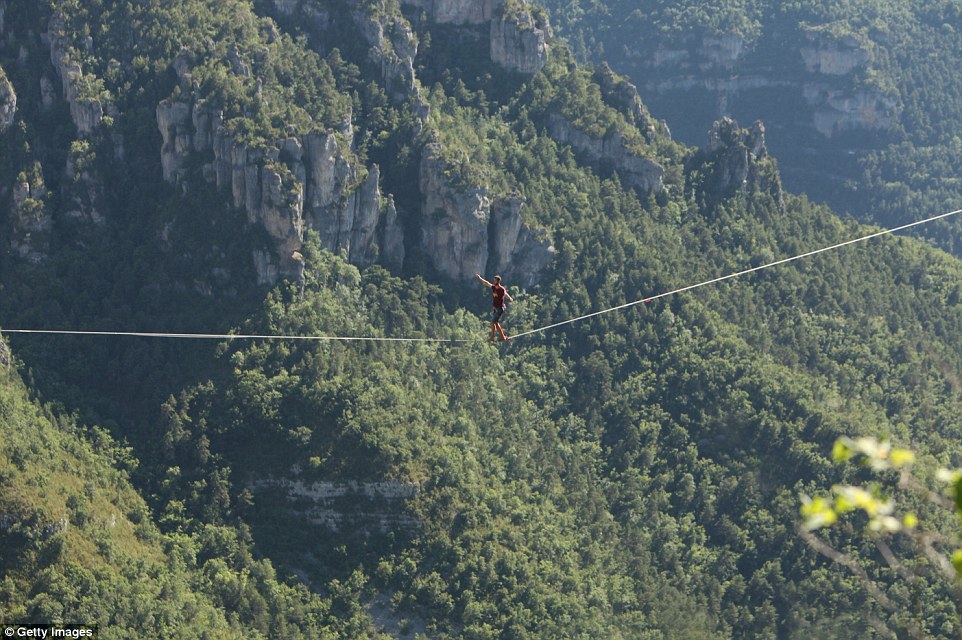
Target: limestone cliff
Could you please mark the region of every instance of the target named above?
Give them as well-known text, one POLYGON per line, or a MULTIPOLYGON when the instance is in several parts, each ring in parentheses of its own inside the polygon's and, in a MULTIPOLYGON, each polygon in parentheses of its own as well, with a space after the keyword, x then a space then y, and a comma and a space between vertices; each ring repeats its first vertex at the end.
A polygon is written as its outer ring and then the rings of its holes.
POLYGON ((17 97, 13 86, 8 79, 2 67, 0 67, 0 134, 13 124, 16 112, 17 104, 17 97))
MULTIPOLYGON (((530 229, 521 222, 522 201, 517 198, 490 198, 485 185, 454 186, 437 139, 424 146, 419 171, 420 203, 407 203, 408 210, 420 209, 422 229, 416 241, 440 273, 455 279, 467 278, 494 267, 526 286, 533 284, 555 253, 546 234, 530 229)), ((408 20, 383 0, 367 5, 352 5, 350 15, 369 46, 369 58, 380 67, 381 77, 395 103, 409 101, 418 125, 413 142, 420 145, 422 129, 430 124, 430 109, 413 69, 418 40, 408 20)), ((538 22, 531 8, 523 4, 509 16, 503 15, 502 0, 465 1, 461 0, 415 0, 407 4, 423 10, 431 20, 476 29, 488 21, 503 36, 499 48, 502 64, 523 72, 534 72, 543 66, 547 52, 543 39, 550 35, 546 21, 538 22), (530 51, 523 50, 532 36, 543 40, 530 51)), ((374 218, 372 203, 378 200, 376 169, 352 196, 356 199, 338 213, 320 218, 312 224, 321 231, 322 238, 336 239, 340 247, 349 246, 351 260, 363 265, 372 262, 380 250, 381 260, 398 265, 404 250, 394 199, 389 198, 381 219, 374 218)), ((355 181, 350 165, 331 152, 329 146, 338 144, 333 137, 325 139, 321 149, 319 140, 305 141, 305 153, 315 159, 304 164, 315 168, 309 179, 306 210, 321 209, 328 211, 333 206, 331 196, 342 202, 340 185, 355 181)), ((275 7, 291 17, 302 10, 297 3, 275 0, 275 7)))
MULTIPOLYGON (((0 366, 7 368, 11 365, 12 359, 9 349, 6 343, 1 334, 0 335, 0 366)), ((0 14, 0 18, 2 18, 2 14, 0 14)))
POLYGON ((591 164, 603 170, 613 170, 618 172, 625 184, 638 189, 645 193, 662 191, 663 187, 664 168, 660 164, 633 151, 628 147, 621 132, 614 127, 602 137, 593 136, 572 124, 560 114, 552 113, 548 119, 548 131, 552 138, 562 143, 569 144, 591 164))
POLYGON ((231 122, 225 122, 223 113, 196 95, 181 96, 161 101, 156 110, 157 123, 163 140, 161 155, 164 179, 174 184, 185 184, 187 160, 193 152, 206 159, 200 168, 203 179, 229 191, 234 205, 247 213, 248 223, 262 225, 273 241, 276 255, 273 260, 262 254, 254 257, 261 283, 272 283, 280 274, 298 276, 302 267, 293 254, 300 248, 306 228, 318 229, 323 246, 335 252, 345 251, 350 261, 361 266, 380 262, 399 269, 404 257, 402 233, 395 210, 381 195, 378 168, 362 169, 350 155, 352 130, 347 125, 340 131, 312 132, 301 137, 291 136, 264 147, 250 145, 232 131, 231 122))
POLYGON ((533 74, 539 71, 545 66, 549 52, 548 42, 551 36, 551 30, 547 20, 539 18, 526 4, 522 10, 510 13, 505 12, 497 19, 492 19, 490 27, 490 55, 493 62, 507 69, 527 74, 533 74))
POLYGON ((629 67, 637 65, 645 69, 643 92, 657 103, 659 96, 670 96, 673 101, 689 93, 692 100, 704 101, 704 92, 715 98, 715 117, 729 116, 732 106, 750 98, 754 103, 767 94, 778 95, 793 93, 809 127, 825 138, 831 138, 847 131, 859 130, 878 131, 890 128, 898 115, 898 95, 868 80, 873 76, 874 51, 871 42, 853 34, 836 34, 824 27, 802 25, 793 33, 780 35, 778 42, 747 43, 737 34, 691 36, 680 44, 664 42, 647 51, 643 42, 628 54, 629 67), (778 67, 772 66, 774 57, 779 57, 778 67))
POLYGON ((369 57, 380 66, 382 78, 390 95, 398 101, 419 93, 419 84, 416 79, 413 62, 417 52, 417 38, 410 24, 398 13, 388 10, 385 0, 378 0, 373 7, 357 6, 352 9, 351 15, 370 46, 369 57))
POLYGON ((836 35, 825 30, 811 27, 804 31, 805 43, 799 50, 807 71, 817 78, 805 84, 802 92, 806 102, 814 108, 814 126, 823 136, 830 137, 842 132, 857 129, 880 130, 892 127, 896 113, 897 101, 892 94, 868 83, 847 83, 840 86, 834 82, 835 78, 855 75, 868 70, 873 58, 870 44, 852 34, 836 35))
POLYGON ((431 22, 477 28, 487 25, 490 39, 489 55, 493 62, 505 68, 527 74, 532 74, 542 69, 546 63, 550 48, 549 44, 552 34, 546 15, 525 0, 514 2, 509 6, 502 0, 403 0, 403 4, 422 11, 431 22))
POLYGON ((463 187, 454 185, 448 177, 451 172, 441 155, 441 145, 432 143, 425 146, 420 167, 420 189, 422 196, 422 222, 421 239, 422 247, 436 269, 452 278, 467 279, 478 273, 497 270, 506 278, 523 286, 532 286, 553 258, 555 250, 545 232, 531 229, 523 222, 521 212, 525 202, 518 196, 492 197, 484 186, 463 187))
POLYGON ((81 136, 89 136, 101 123, 104 116, 104 107, 100 95, 96 90, 97 85, 96 78, 90 75, 85 75, 80 64, 70 53, 70 48, 64 33, 64 23, 62 15, 55 11, 49 22, 46 37, 50 47, 50 59, 61 80, 62 94, 68 103, 72 120, 81 136))
POLYGON ((807 26, 804 31, 805 44, 798 49, 808 72, 836 76, 845 75, 867 65, 871 59, 870 49, 867 44, 851 34, 836 36, 825 30, 807 26))

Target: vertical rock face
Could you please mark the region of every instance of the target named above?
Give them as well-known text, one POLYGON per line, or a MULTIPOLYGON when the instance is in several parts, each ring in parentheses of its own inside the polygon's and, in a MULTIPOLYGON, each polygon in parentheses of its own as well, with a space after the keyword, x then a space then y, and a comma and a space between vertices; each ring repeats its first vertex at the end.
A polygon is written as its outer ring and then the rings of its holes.
POLYGON ((369 57, 381 67, 381 73, 388 91, 397 100, 401 100, 418 92, 418 85, 414 70, 413 61, 417 53, 417 39, 409 23, 401 16, 388 11, 384 0, 379 0, 379 4, 372 9, 357 8, 352 11, 352 17, 370 46, 369 57))
POLYGON ((854 35, 834 36, 823 30, 810 27, 803 32, 807 44, 798 49, 808 72, 836 76, 845 75, 867 64, 871 58, 870 51, 862 45, 854 35))
POLYGON ((17 98, 13 86, 8 79, 2 67, 0 67, 0 134, 13 124, 17 106, 17 98))
POLYGON ((489 270, 500 273, 524 287, 528 287, 537 283, 543 271, 553 260, 556 252, 546 231, 531 229, 522 222, 521 212, 525 202, 520 197, 514 196, 503 200, 495 201, 492 207, 492 218, 489 232, 491 253, 489 260, 489 270))
POLYGON ((436 269, 449 276, 458 279, 466 279, 485 271, 488 258, 488 226, 490 218, 490 203, 484 187, 478 186, 468 190, 454 188, 444 177, 447 166, 442 157, 440 144, 429 144, 425 148, 420 167, 420 190, 423 198, 422 245, 436 269))
POLYGON ((663 187, 664 168, 656 162, 631 151, 627 146, 621 133, 614 128, 601 138, 591 136, 569 122, 559 114, 550 114, 548 121, 548 131, 550 136, 560 142, 569 144, 579 153, 585 156, 590 163, 601 168, 609 168, 617 171, 626 184, 646 193, 662 191, 663 187))
POLYGON ((493 62, 508 69, 527 74, 537 73, 545 66, 549 52, 548 40, 551 34, 548 22, 540 23, 530 11, 522 11, 511 15, 505 15, 498 19, 492 20, 490 27, 490 55, 493 62))
POLYGON ((71 117, 79 133, 83 136, 89 135, 103 121, 104 109, 98 96, 88 95, 87 87, 91 84, 90 78, 85 78, 81 65, 68 56, 68 44, 64 36, 64 24, 62 15, 55 11, 48 25, 47 40, 49 40, 51 60, 61 79, 63 95, 70 107, 71 117))
POLYGON ((816 130, 828 139, 844 132, 861 129, 880 130, 888 129, 894 124, 897 112, 897 99, 878 90, 870 89, 852 91, 830 88, 824 85, 812 84, 804 88, 803 95, 808 103, 814 107, 813 123, 816 130))
MULTIPOLYGON (((737 34, 708 35, 664 42, 656 46, 641 40, 626 45, 622 66, 636 74, 646 95, 652 97, 661 96, 664 100, 661 110, 672 110, 688 99, 704 102, 706 92, 716 101, 715 118, 728 117, 732 105, 745 112, 745 101, 765 103, 764 94, 793 99, 795 107, 790 114, 770 113, 765 117, 794 129, 804 123, 823 138, 830 139, 851 130, 876 131, 890 129, 898 118, 899 97, 871 80, 877 45, 864 35, 835 33, 829 25, 799 25, 784 32, 767 34, 761 43, 748 43, 737 34), (779 59, 772 61, 774 47, 779 59)), ((813 135, 812 145, 821 144, 813 135)), ((691 127, 689 120, 682 129, 691 127)))
POLYGON ((297 478, 296 473, 294 478, 263 478, 250 483, 250 488, 256 492, 269 492, 292 504, 293 511, 315 524, 337 531, 344 530, 369 534, 375 531, 415 531, 421 523, 405 511, 405 502, 415 497, 420 491, 419 485, 392 480, 335 482, 325 481, 308 483, 297 478))
POLYGON ((898 100, 875 87, 863 83, 838 85, 838 79, 866 70, 872 60, 872 51, 869 44, 850 34, 838 36, 818 27, 809 27, 804 30, 804 45, 798 48, 806 70, 815 76, 814 80, 805 84, 802 90, 805 101, 814 108, 814 124, 816 131, 829 138, 845 131, 860 129, 877 130, 890 128, 894 124, 898 100))
POLYGON ((605 102, 623 114, 630 124, 643 131, 647 130, 650 119, 635 86, 626 80, 615 75, 606 61, 602 62, 594 71, 592 78, 599 86, 605 102))
POLYGON ((45 200, 48 192, 38 165, 32 171, 20 173, 13 186, 12 193, 13 232, 9 238, 10 246, 14 253, 26 261, 35 264, 42 262, 49 253, 49 232, 52 227, 52 221, 45 211, 45 200))
POLYGON ((482 26, 488 23, 490 39, 490 57, 493 62, 508 69, 530 74, 540 71, 546 63, 549 52, 548 42, 552 35, 548 20, 540 14, 536 14, 527 2, 523 0, 507 11, 503 0, 403 0, 403 4, 419 9, 424 12, 431 21, 438 23, 465 26, 482 26))
POLYGON ((449 169, 440 154, 440 144, 428 144, 425 149, 420 168, 420 188, 423 200, 422 247, 437 270, 454 279, 469 279, 475 274, 495 269, 510 280, 529 286, 536 283, 541 273, 554 257, 555 251, 546 232, 529 229, 522 221, 521 212, 524 202, 520 197, 490 198, 485 188, 480 186, 466 188, 453 186, 446 177, 449 169))
POLYGON ((350 139, 339 143, 340 134, 331 131, 310 133, 303 138, 289 137, 266 149, 251 147, 238 141, 225 124, 223 114, 204 102, 184 98, 162 101, 156 109, 157 123, 163 139, 161 158, 165 181, 179 185, 186 177, 186 160, 192 152, 209 152, 212 160, 200 169, 205 179, 230 192, 234 205, 247 213, 248 222, 262 226, 274 241, 276 260, 262 253, 254 257, 260 281, 270 283, 281 275, 299 276, 301 264, 292 256, 301 246, 305 229, 317 229, 324 247, 336 252, 346 250, 351 262, 364 267, 379 261, 394 267, 400 267, 404 256, 402 231, 394 207, 386 207, 380 191, 378 167, 372 167, 363 180, 344 150, 350 147, 350 139))
POLYGON ((743 56, 746 51, 745 40, 738 34, 724 34, 722 35, 706 35, 702 37, 699 51, 700 57, 704 59, 711 68, 718 69, 731 70, 743 56))
MULTIPOLYGON (((546 234, 529 229, 521 221, 522 202, 490 198, 484 186, 465 187, 452 185, 439 143, 426 145, 419 170, 422 222, 420 245, 438 271, 454 279, 468 278, 494 264, 507 276, 531 285, 555 254, 546 234)), ((327 248, 346 250, 352 262, 366 264, 376 261, 392 266, 400 265, 404 255, 404 241, 393 197, 383 198, 378 188, 379 168, 375 166, 363 180, 339 149, 338 137, 315 134, 303 139, 303 158, 305 192, 304 225, 317 228, 327 248), (348 193, 347 185, 360 184, 348 193)), ((550 27, 524 3, 509 16, 502 15, 504 0, 404 0, 404 4, 424 11, 432 21, 472 28, 491 24, 492 58, 505 67, 534 74, 545 65, 550 27)), ((410 23, 385 0, 354 5, 350 15, 369 47, 369 58, 380 67, 382 80, 395 103, 409 100, 421 127, 427 126, 430 111, 413 68, 418 42, 410 23)), ((274 7, 289 17, 303 14, 305 4, 286 0, 274 0, 274 7)), ((175 126, 165 138, 165 148, 175 152, 186 144, 175 126)), ((158 121, 179 117, 169 106, 158 112, 158 121)), ((178 160, 165 158, 165 172, 175 173, 178 160)), ((299 176, 296 162, 290 169, 299 176)))
MULTIPOLYGON (((10 352, 5 342, 0 335, 0 366, 4 367, 6 368, 10 366, 12 360, 10 352)), ((0 17, 2 17, 1 13, 0 17)))

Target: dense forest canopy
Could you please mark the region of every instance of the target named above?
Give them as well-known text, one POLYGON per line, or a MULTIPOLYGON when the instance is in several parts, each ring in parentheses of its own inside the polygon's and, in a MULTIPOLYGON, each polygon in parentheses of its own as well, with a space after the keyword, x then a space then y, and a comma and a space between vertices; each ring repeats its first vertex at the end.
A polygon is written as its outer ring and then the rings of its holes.
MULTIPOLYGON (((799 537, 799 493, 866 478, 863 468, 834 466, 827 456, 838 436, 873 435, 913 447, 920 470, 962 466, 962 262, 918 240, 891 236, 519 339, 509 347, 487 345, 489 293, 472 280, 473 270, 503 269, 513 298, 505 325, 512 334, 864 235, 873 230, 782 188, 777 159, 767 152, 764 129, 721 121, 703 150, 676 143, 619 74, 585 65, 550 35, 543 10, 520 2, 496 3, 492 15, 457 13, 458 3, 198 0, 135 3, 90 0, 0 3, 0 64, 17 98, 13 119, 1 132, 0 327, 226 332, 251 334, 447 338, 464 342, 206 341, 11 335, 0 360, 0 607, 9 622, 99 623, 101 636, 540 638, 893 637, 921 628, 926 637, 956 637, 961 623, 955 586, 921 557, 907 583, 854 523, 826 534, 858 562, 896 608, 882 607, 846 569, 819 556, 799 537)), ((764 41, 765 12, 759 3, 707 4, 662 4, 630 20, 671 36, 692 20, 706 32, 764 41)), ((958 538, 958 524, 921 499, 911 506, 947 549, 958 538)), ((867 30, 899 17, 852 2, 867 30)), ((795 2, 785 13, 822 10, 795 2)))

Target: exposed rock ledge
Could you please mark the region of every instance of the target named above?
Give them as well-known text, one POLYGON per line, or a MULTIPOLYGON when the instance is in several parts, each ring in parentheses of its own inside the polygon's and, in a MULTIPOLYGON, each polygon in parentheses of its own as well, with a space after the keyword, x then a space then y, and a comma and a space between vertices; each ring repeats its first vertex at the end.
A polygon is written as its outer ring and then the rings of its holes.
POLYGON ((621 133, 615 129, 610 130, 605 136, 600 138, 591 136, 569 122, 561 114, 553 113, 548 117, 548 131, 550 136, 559 142, 569 144, 579 153, 585 156, 590 163, 602 169, 612 169, 618 172, 624 183, 643 192, 660 192, 663 188, 664 168, 655 161, 637 154, 629 150, 621 133))
POLYGON ((433 143, 425 146, 420 167, 420 189, 423 199, 422 246, 436 268, 447 276, 458 279, 468 279, 479 273, 499 271, 506 279, 526 287, 536 283, 545 267, 552 261, 555 251, 545 231, 532 229, 523 223, 521 213, 525 201, 518 196, 489 198, 486 187, 478 186, 466 188, 454 186, 446 176, 449 168, 442 157, 440 145, 433 143))

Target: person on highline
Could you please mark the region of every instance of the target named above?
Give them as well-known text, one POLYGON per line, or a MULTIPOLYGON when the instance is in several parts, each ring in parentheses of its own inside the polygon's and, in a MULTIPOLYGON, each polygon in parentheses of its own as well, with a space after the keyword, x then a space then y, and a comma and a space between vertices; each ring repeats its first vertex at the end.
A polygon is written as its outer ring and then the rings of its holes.
POLYGON ((491 330, 488 341, 493 342, 496 332, 499 337, 499 341, 510 341, 500 323, 501 318, 504 313, 506 304, 505 299, 509 301, 514 302, 513 298, 507 292, 505 288, 500 284, 501 280, 500 276, 494 276, 493 282, 489 282, 483 278, 479 273, 475 276, 485 285, 491 289, 493 298, 493 305, 491 325, 491 330))

